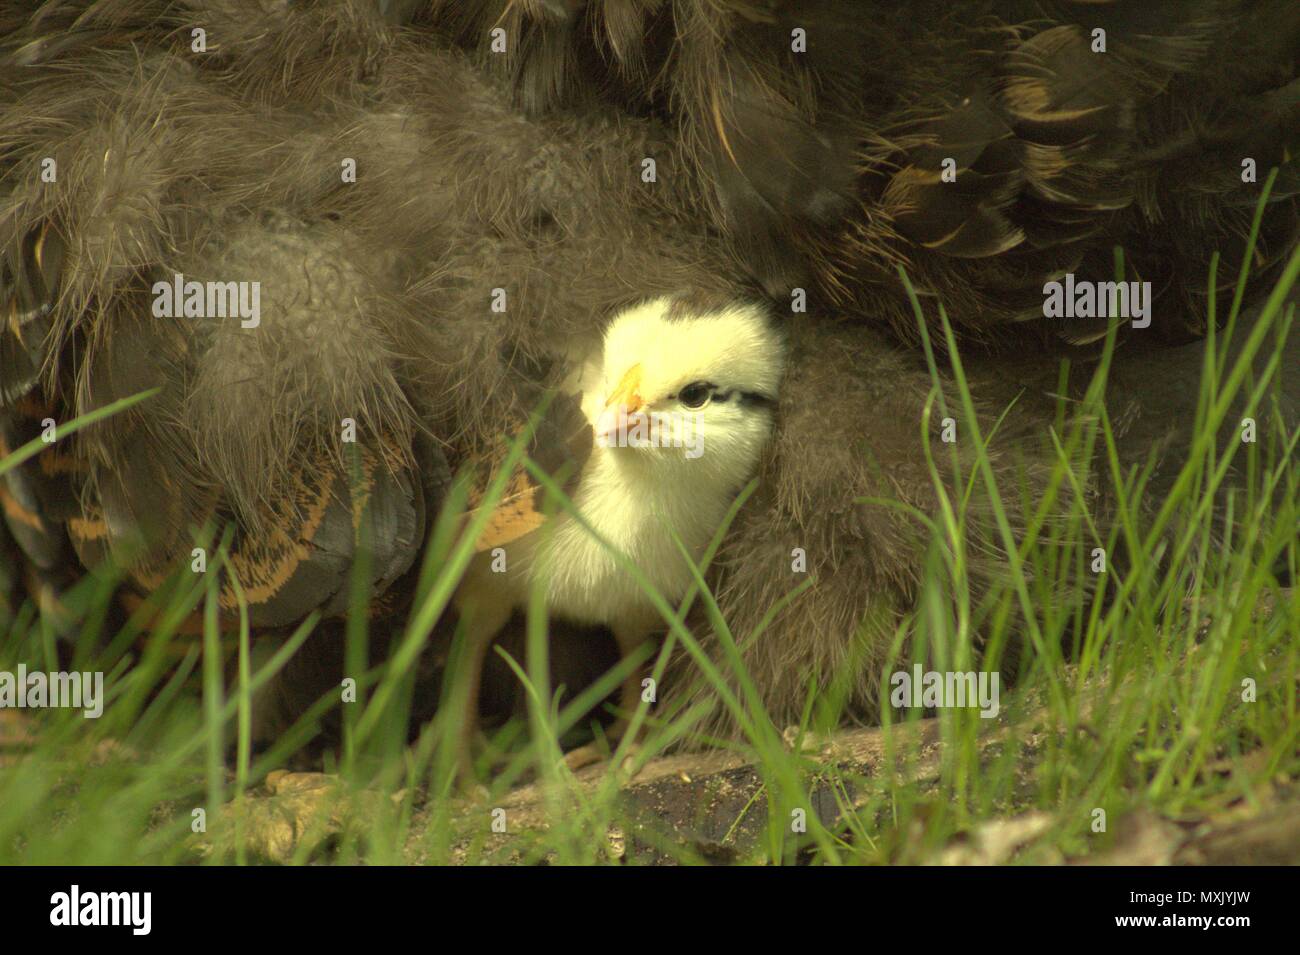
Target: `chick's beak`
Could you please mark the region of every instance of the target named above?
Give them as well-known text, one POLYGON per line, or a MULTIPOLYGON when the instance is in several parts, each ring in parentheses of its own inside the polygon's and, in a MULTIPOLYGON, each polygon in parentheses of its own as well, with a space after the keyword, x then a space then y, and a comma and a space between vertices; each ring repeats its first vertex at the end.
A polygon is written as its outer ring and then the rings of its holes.
POLYGON ((639 391, 641 380, 641 366, 637 363, 627 370, 607 399, 605 406, 597 422, 596 429, 598 436, 605 438, 615 437, 621 429, 630 428, 634 418, 640 414, 645 406, 639 391))

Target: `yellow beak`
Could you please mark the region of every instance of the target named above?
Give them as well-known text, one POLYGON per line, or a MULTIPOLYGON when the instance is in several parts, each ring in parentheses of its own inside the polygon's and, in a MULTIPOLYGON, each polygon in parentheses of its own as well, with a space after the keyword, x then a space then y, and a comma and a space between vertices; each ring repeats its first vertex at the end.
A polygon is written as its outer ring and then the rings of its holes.
POLYGON ((636 364, 627 370, 613 391, 608 397, 605 408, 609 409, 622 407, 629 413, 636 412, 642 408, 643 403, 639 390, 641 382, 641 364, 636 364))
POLYGON ((620 433, 625 434, 631 422, 639 419, 639 414, 644 406, 639 390, 641 379, 641 366, 637 364, 628 369, 612 392, 608 396, 606 404, 596 423, 597 440, 608 446, 614 446, 620 439, 620 433))

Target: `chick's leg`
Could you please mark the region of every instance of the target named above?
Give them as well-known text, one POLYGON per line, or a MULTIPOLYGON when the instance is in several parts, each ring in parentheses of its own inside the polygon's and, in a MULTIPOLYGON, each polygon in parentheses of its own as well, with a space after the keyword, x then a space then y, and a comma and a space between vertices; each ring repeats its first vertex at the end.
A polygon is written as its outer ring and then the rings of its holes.
POLYGON ((491 599, 491 595, 480 592, 460 605, 463 634, 463 660, 456 680, 464 684, 460 691, 455 755, 461 784, 470 785, 474 779, 474 746, 479 726, 479 699, 485 658, 493 640, 510 619, 512 609, 508 602, 491 599))
MULTIPOLYGON (((632 717, 641 701, 642 681, 648 671, 646 665, 639 665, 625 679, 621 687, 618 717, 605 732, 611 747, 618 745, 627 733, 632 717)), ((615 628, 614 633, 622 661, 634 655, 649 637, 649 631, 642 627, 615 628)), ((603 752, 594 744, 587 744, 571 751, 565 755, 565 763, 572 771, 599 761, 604 758, 603 752)), ((630 744, 635 747, 635 739, 630 744)))

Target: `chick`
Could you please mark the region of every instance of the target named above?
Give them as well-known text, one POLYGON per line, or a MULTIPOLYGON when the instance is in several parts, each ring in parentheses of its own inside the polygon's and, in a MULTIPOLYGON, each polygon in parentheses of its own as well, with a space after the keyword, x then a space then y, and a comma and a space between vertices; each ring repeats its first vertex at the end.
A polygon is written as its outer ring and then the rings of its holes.
MULTIPOLYGON (((738 491, 752 477, 771 432, 784 352, 782 339, 760 307, 737 302, 716 304, 681 297, 656 299, 622 312, 610 322, 600 350, 578 374, 583 409, 596 439, 571 496, 576 514, 562 513, 504 546, 504 569, 497 551, 477 555, 454 597, 465 623, 469 689, 461 719, 461 761, 466 766, 478 721, 478 690, 485 652, 515 610, 523 608, 534 582, 540 581, 548 613, 578 624, 609 626, 624 658, 633 654, 664 623, 647 593, 609 548, 625 554, 670 605, 682 598, 693 580, 689 559, 698 562, 738 491)), ((619 718, 610 732, 613 739, 621 738, 640 694, 640 676, 634 671, 622 684, 619 718)), ((569 753, 568 763, 575 768, 597 757, 592 746, 569 753)))

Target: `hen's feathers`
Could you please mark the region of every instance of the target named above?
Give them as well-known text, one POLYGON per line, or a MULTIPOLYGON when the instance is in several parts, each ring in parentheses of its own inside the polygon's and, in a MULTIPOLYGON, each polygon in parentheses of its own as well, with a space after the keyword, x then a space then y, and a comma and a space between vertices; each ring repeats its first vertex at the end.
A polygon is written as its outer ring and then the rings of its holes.
MULTIPOLYGON (((334 1, 303 8, 228 0, 52 0, 35 13, 0 2, 0 455, 39 434, 44 418, 64 421, 150 387, 155 397, 49 448, 0 480, 0 505, 31 566, 44 571, 113 554, 145 592, 189 553, 205 526, 233 525, 230 557, 259 627, 292 623, 310 610, 343 611, 352 569, 363 550, 374 590, 390 588, 415 561, 452 472, 477 465, 484 476, 577 348, 628 304, 690 288, 727 299, 807 287, 812 314, 796 316, 777 429, 757 495, 741 513, 714 566, 719 603, 735 634, 769 626, 744 656, 769 712, 795 723, 810 680, 843 671, 857 713, 875 706, 882 649, 913 605, 932 541, 922 522, 862 498, 883 497, 934 515, 938 504, 919 443, 930 378, 883 337, 915 334, 895 269, 905 264, 931 318, 941 302, 967 337, 997 345, 1032 337, 1089 340, 1099 326, 1050 327, 1041 316, 1044 281, 1069 270, 1111 278, 1113 244, 1161 296, 1153 322, 1163 336, 1195 332, 1204 313, 1209 252, 1226 240, 1220 276, 1233 275, 1267 169, 1295 155, 1297 7, 1281 0, 1001 0, 844 3, 773 0, 494 0, 485 4, 334 1), (231 321, 153 316, 153 283, 185 278, 263 283, 259 328, 231 321), (769 623, 762 615, 799 582, 790 560, 803 547, 818 583, 769 623), (442 44, 449 36, 475 49, 487 71, 442 44), (1256 159, 1260 182, 1242 182, 1242 158, 1256 159), (1107 30, 1107 53, 1090 50, 1095 27, 1107 30), (193 49, 195 20, 206 28, 206 53, 193 49), (505 53, 490 52, 494 28, 505 30, 505 53), (806 30, 807 52, 792 50, 793 29, 806 30)), ((1013 414, 992 450, 1010 494, 1039 492, 1044 461, 1013 414)), ((1297 173, 1284 162, 1264 221, 1257 273, 1295 241, 1297 173)), ((982 504, 971 513, 970 587, 983 595, 1006 574, 1003 542, 982 504)), ((572 456, 561 421, 536 446, 572 456)), ((682 670, 685 697, 709 692, 682 670)), ((517 500, 536 503, 535 487, 518 485, 517 500)))
MULTIPOLYGON (((1042 316, 1042 285, 1072 270, 1105 281, 1113 276, 1112 247, 1124 245, 1131 268, 1160 294, 1155 330, 1175 340, 1202 332, 1210 253, 1222 244, 1222 275, 1236 275, 1254 207, 1271 167, 1283 165, 1259 246, 1262 266, 1277 259, 1294 240, 1298 215, 1294 135, 1300 123, 1295 86, 1300 14, 1289 0, 984 0, 962 4, 761 0, 627 0, 559 5, 497 1, 476 5, 435 1, 431 16, 511 79, 525 109, 543 111, 584 101, 595 91, 633 113, 663 115, 674 123, 702 200, 754 277, 776 295, 809 284, 825 300, 889 324, 906 341, 915 337, 910 305, 893 291, 898 264, 907 265, 933 321, 940 300, 967 337, 994 344, 1024 340, 1013 326, 1042 316), (1256 163, 1257 180, 1243 183, 1243 159, 1256 163)), ((1032 320, 1020 332, 1082 344, 1105 332, 1105 322, 1072 321, 1067 326, 1032 320)))
MULTIPOLYGON (((165 3, 49 3, 5 40, 0 115, 0 353, 5 421, 16 427, 15 401, 31 396, 60 422, 155 386, 157 396, 58 445, 78 463, 71 495, 81 503, 75 515, 42 514, 39 542, 29 534, 25 545, 44 562, 68 535, 88 564, 113 553, 146 591, 188 554, 201 527, 233 522, 232 563, 249 593, 256 625, 287 624, 312 608, 341 611, 367 516, 370 582, 381 591, 412 564, 451 470, 490 459, 527 416, 575 341, 591 336, 614 309, 648 295, 693 286, 729 290, 723 261, 669 190, 648 190, 638 178, 640 157, 652 151, 667 172, 678 166, 655 125, 605 114, 522 122, 497 87, 428 37, 403 36, 372 4, 342 0, 308 16, 225 0, 202 5, 208 51, 194 50, 190 14, 165 3), (154 315, 154 285, 184 280, 260 283, 261 323, 154 315)), ((11 496, 32 514, 28 482, 49 452, 10 475, 11 496)), ((235 606, 229 585, 221 605, 235 606)))

